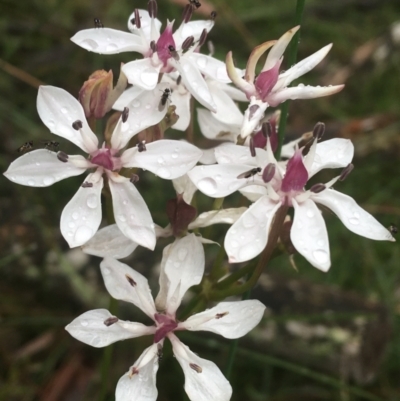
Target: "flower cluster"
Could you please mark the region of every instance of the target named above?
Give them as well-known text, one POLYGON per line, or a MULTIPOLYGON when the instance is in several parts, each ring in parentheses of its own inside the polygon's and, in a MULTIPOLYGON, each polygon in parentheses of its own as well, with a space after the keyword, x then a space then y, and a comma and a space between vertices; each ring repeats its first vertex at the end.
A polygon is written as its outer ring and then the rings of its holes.
MULTIPOLYGON (((262 320, 265 306, 257 300, 231 300, 221 302, 182 321, 178 319, 178 309, 189 289, 194 286, 201 287, 200 297, 206 302, 221 300, 212 292, 218 288, 226 288, 223 274, 205 275, 205 257, 203 245, 215 242, 190 231, 222 223, 231 225, 226 234, 224 245, 230 263, 247 262, 277 244, 283 225, 282 215, 289 221, 289 207, 294 209, 290 223, 290 240, 295 250, 316 268, 327 272, 331 264, 327 230, 318 204, 332 210, 350 231, 374 240, 394 240, 390 232, 348 196, 333 189, 333 185, 346 178, 351 171, 354 149, 350 140, 337 138, 321 141, 324 125, 318 122, 313 131, 277 150, 280 113, 276 110, 266 117, 265 111, 289 99, 307 99, 336 94, 344 85, 321 87, 303 86, 289 87, 292 82, 315 67, 329 53, 330 44, 285 71, 280 72, 284 51, 300 27, 293 27, 281 37, 261 44, 252 51, 245 70, 234 67, 232 52, 228 53, 225 62, 200 52, 214 23, 215 12, 205 21, 190 21, 198 2, 193 0, 185 7, 181 24, 174 31, 175 21, 164 24, 157 17, 157 2, 149 0, 147 10, 136 9, 128 18, 129 33, 106 28, 98 21, 95 28, 79 31, 70 40, 89 51, 110 55, 123 52, 135 52, 143 56, 122 65, 117 85, 113 88, 113 72, 95 71, 84 84, 77 99, 61 88, 41 85, 37 99, 38 113, 45 126, 54 134, 70 141, 88 156, 73 155, 51 148, 32 150, 13 161, 4 175, 13 182, 26 186, 47 187, 65 178, 79 175, 89 170, 79 189, 62 211, 60 225, 61 233, 71 248, 81 246, 84 252, 104 258, 100 265, 105 286, 113 298, 134 304, 152 321, 151 325, 121 320, 105 309, 98 309, 83 313, 65 328, 75 338, 94 347, 103 347, 120 340, 151 334, 154 341, 119 380, 116 390, 116 400, 157 400, 156 376, 165 339, 169 339, 175 356, 185 375, 185 390, 192 401, 229 400, 233 389, 215 363, 201 358, 179 340, 179 331, 209 331, 230 339, 242 338, 262 320), (139 169, 146 170, 160 178, 172 181, 178 196, 167 204, 168 227, 160 227, 153 222, 152 214, 138 190, 139 169), (176 237, 163 251, 159 280, 160 291, 154 301, 146 277, 118 260, 128 256, 140 245, 154 251, 159 237, 176 237), (217 147, 203 151, 190 141, 166 139, 165 132, 169 126, 184 132, 194 118, 191 105, 194 98, 205 108, 197 109, 198 124, 205 137, 225 141, 217 147), (252 203, 249 207, 210 210, 199 214, 191 202, 197 190, 212 198, 222 198, 239 191, 252 203), (102 198, 111 198, 115 223, 98 230, 102 222, 102 198), (328 182, 308 185, 308 180, 322 170, 338 168, 343 170, 328 182), (102 118, 113 109, 102 141, 93 131, 95 120, 102 118), (260 57, 269 51, 258 76, 255 70, 260 57), (243 114, 236 102, 248 102, 243 114)), ((256 282, 261 272, 257 267, 248 282, 256 282)), ((240 283, 234 282, 232 294, 237 294, 240 283)))

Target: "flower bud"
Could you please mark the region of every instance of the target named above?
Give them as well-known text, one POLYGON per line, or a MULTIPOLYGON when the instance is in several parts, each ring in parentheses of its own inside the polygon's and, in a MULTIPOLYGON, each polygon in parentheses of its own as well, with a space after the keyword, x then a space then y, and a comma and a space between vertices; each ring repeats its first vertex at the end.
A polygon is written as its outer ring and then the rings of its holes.
POLYGON ((124 74, 121 72, 118 82, 115 88, 113 88, 113 74, 111 70, 107 72, 104 70, 98 70, 89 76, 89 78, 83 85, 79 92, 79 100, 83 107, 87 118, 93 117, 97 119, 102 118, 110 110, 117 99, 123 92, 127 85, 127 80, 124 74))

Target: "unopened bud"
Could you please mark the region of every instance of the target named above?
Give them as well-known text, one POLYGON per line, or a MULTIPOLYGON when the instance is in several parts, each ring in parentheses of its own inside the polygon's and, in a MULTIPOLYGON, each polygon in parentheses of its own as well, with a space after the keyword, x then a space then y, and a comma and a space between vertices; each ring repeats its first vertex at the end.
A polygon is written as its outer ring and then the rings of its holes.
POLYGON ((65 163, 68 162, 68 158, 69 158, 68 154, 64 153, 66 152, 60 151, 57 154, 58 161, 59 159, 60 161, 65 163))
POLYGON ((152 18, 157 18, 157 14, 158 10, 157 2, 154 0, 149 0, 148 4, 148 8, 149 16, 152 18))
POLYGON ((254 140, 252 137, 250 140, 249 149, 250 147, 250 152, 252 157, 256 157, 256 152, 255 147, 254 140))
POLYGON ((206 29, 204 28, 200 36, 198 46, 201 47, 205 42, 207 37, 207 33, 208 34, 206 29))
POLYGON ((217 16, 217 12, 216 11, 212 11, 210 15, 210 18, 214 21, 215 20, 217 16))
POLYGON ((317 193, 319 193, 325 190, 326 189, 326 185, 325 185, 321 183, 316 183, 318 184, 314 184, 310 189, 310 192, 317 193))
POLYGON ((265 183, 267 183, 271 181, 275 175, 276 167, 274 163, 269 163, 265 168, 262 174, 262 178, 265 183))
POLYGON ((339 181, 344 181, 354 168, 354 166, 351 162, 346 168, 342 170, 341 175, 340 173, 339 181))
POLYGON ((125 123, 127 120, 129 116, 129 108, 127 107, 126 106, 123 110, 122 114, 121 115, 122 122, 125 123))
POLYGON ((325 124, 321 122, 319 122, 314 126, 313 131, 313 137, 319 140, 321 139, 325 131, 325 124))
POLYGON ((191 4, 187 4, 185 7, 182 15, 182 19, 184 23, 188 23, 191 19, 193 12, 193 6, 192 8, 191 4))
POLYGON ((177 197, 168 201, 166 209, 167 215, 173 230, 173 234, 176 238, 180 236, 186 232, 189 224, 195 219, 197 212, 196 208, 186 203, 183 198, 183 194, 177 194, 177 197))
POLYGON ((194 41, 194 37, 192 36, 190 36, 186 38, 182 44, 181 48, 183 52, 184 51, 188 50, 192 45, 194 41))

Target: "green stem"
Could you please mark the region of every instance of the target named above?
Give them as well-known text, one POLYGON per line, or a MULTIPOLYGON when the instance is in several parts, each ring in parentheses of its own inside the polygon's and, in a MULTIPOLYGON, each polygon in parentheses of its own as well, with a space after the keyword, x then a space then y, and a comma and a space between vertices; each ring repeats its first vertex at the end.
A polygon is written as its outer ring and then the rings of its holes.
MULTIPOLYGON (((286 128, 287 119, 289 106, 289 101, 287 101, 282 104, 281 109, 281 114, 279 123, 278 140, 278 146, 275 155, 276 159, 279 160, 284 139, 286 128)), ((297 55, 298 44, 300 39, 300 29, 294 36, 288 48, 288 57, 287 59, 289 68, 296 63, 297 55)), ((297 0, 296 8, 294 25, 296 26, 301 24, 303 16, 305 5, 305 0, 297 0)))
POLYGON ((217 283, 214 287, 215 288, 219 290, 224 289, 229 287, 247 274, 251 273, 254 269, 255 267, 253 263, 249 263, 249 264, 245 266, 237 271, 231 274, 226 278, 217 283))

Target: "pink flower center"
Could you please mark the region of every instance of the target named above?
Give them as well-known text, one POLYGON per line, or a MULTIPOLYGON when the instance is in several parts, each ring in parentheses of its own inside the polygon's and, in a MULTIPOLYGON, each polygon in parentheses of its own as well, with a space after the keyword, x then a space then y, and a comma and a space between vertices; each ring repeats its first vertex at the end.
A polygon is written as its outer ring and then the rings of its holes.
POLYGON ((176 49, 175 47, 175 43, 172 32, 172 23, 171 23, 169 24, 168 24, 164 31, 160 36, 157 42, 157 52, 159 59, 163 62, 164 66, 167 66, 167 62, 170 57, 171 59, 171 49, 176 49))
POLYGON ((169 333, 173 331, 177 328, 178 325, 175 319, 163 314, 157 313, 153 316, 156 322, 157 328, 154 337, 154 343, 158 343, 161 340, 169 333))
POLYGON ((103 148, 98 149, 97 151, 92 154, 91 161, 92 163, 111 171, 119 170, 121 167, 120 157, 116 157, 112 156, 117 152, 111 149, 103 147, 103 148))
POLYGON ((276 63, 274 67, 266 71, 261 72, 258 76, 255 81, 255 86, 261 100, 265 101, 270 93, 277 82, 279 77, 279 70, 282 60, 282 59, 276 63))

